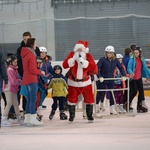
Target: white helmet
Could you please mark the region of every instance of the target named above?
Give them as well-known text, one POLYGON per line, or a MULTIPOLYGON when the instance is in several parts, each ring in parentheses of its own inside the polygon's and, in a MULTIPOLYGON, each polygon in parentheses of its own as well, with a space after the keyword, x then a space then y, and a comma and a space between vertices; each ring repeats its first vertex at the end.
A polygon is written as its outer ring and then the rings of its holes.
POLYGON ((105 52, 115 52, 114 47, 112 46, 108 46, 105 48, 105 52))
POLYGON ((44 47, 39 47, 40 52, 47 52, 47 49, 44 47))
POLYGON ((123 58, 123 55, 121 54, 116 54, 116 58, 119 58, 117 59, 122 58, 123 58))

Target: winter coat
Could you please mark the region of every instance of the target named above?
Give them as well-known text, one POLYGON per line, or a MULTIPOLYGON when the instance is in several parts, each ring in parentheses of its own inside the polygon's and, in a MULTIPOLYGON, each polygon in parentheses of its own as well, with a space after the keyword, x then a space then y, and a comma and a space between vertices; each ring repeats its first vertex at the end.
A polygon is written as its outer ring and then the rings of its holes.
POLYGON ((9 91, 14 92, 12 93, 17 93, 18 92, 18 88, 21 84, 21 79, 18 78, 18 69, 17 71, 18 67, 15 67, 11 65, 9 65, 7 69, 7 73, 9 81, 8 79, 8 87, 6 88, 5 89, 3 84, 3 90, 4 92, 9 91))
POLYGON ((8 78, 7 74, 5 61, 3 55, 4 54, 0 52, 0 82, 2 83, 4 79, 5 84, 8 84, 8 78))
POLYGON ((124 70, 124 69, 120 63, 118 59, 115 59, 110 61, 108 58, 102 57, 98 62, 97 64, 99 72, 98 70, 98 79, 99 77, 108 78, 114 78, 114 73, 116 66, 120 71, 122 76, 126 76, 126 74, 124 70))
POLYGON ((23 74, 22 85, 27 85, 33 83, 38 83, 38 80, 37 75, 41 75, 42 71, 41 73, 41 70, 37 69, 36 58, 35 54, 28 49, 30 48, 23 47, 21 51, 21 55, 22 59, 24 72, 23 74))
MULTIPOLYGON (((150 71, 147 66, 146 63, 145 59, 142 55, 141 59, 142 63, 142 68, 141 73, 142 77, 146 78, 150 78, 150 71)), ((131 56, 129 62, 128 61, 127 71, 129 74, 133 74, 135 70, 136 64, 136 60, 134 56, 131 56)))
POLYGON ((128 63, 130 59, 130 56, 128 55, 124 55, 123 60, 122 61, 124 65, 126 68, 127 70, 128 63))
MULTIPOLYGON (((18 61, 17 65, 18 63, 18 71, 20 76, 23 77, 23 67, 22 62, 21 51, 24 46, 25 48, 25 44, 24 41, 22 41, 19 48, 18 47, 16 55, 18 60, 18 61)), ((40 51, 38 47, 37 46, 35 52, 37 56, 40 56, 40 51)))
POLYGON ((67 84, 65 80, 65 77, 61 74, 58 75, 56 74, 55 73, 51 79, 50 83, 48 87, 49 89, 52 88, 52 97, 66 97, 67 93, 67 84))
POLYGON ((53 70, 52 66, 47 57, 46 55, 46 58, 43 59, 43 63, 41 69, 42 70, 43 70, 48 78, 52 76, 53 72, 53 70))

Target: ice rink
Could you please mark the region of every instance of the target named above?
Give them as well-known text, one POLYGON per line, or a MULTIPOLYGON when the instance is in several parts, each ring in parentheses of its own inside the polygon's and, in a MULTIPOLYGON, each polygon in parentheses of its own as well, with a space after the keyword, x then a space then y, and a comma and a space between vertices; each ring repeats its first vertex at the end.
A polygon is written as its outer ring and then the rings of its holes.
MULTIPOLYGON (((0 150, 150 150, 150 112, 146 113, 136 113, 127 115, 118 115, 112 116, 108 115, 108 106, 106 106, 106 112, 104 113, 102 118, 95 118, 94 123, 90 123, 85 119, 83 119, 81 110, 76 110, 76 117, 73 123, 71 123, 67 120, 63 121, 59 119, 59 111, 56 112, 54 119, 50 121, 48 118, 52 101, 52 100, 47 98, 44 103, 47 107, 47 109, 43 110, 44 115, 43 119, 44 125, 43 127, 26 127, 15 124, 11 127, 2 127, 0 130, 0 150)), ((146 103, 150 109, 150 97, 146 97, 146 103)), ((133 107, 136 108, 136 104, 137 100, 135 99, 133 103, 133 107)), ((68 114, 68 112, 65 113, 68 114)))

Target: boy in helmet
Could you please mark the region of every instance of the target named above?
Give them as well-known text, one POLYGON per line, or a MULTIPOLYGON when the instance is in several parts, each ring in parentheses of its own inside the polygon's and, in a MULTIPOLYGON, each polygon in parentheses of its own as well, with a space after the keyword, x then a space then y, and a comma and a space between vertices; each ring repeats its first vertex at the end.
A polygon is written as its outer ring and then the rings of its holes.
POLYGON ((48 87, 50 89, 51 87, 52 91, 52 95, 53 101, 51 113, 50 112, 49 119, 52 120, 54 116, 54 115, 58 105, 59 105, 60 115, 60 120, 65 120, 67 119, 67 115, 64 113, 64 109, 65 101, 67 93, 67 88, 68 88, 67 86, 66 79, 62 74, 62 67, 58 65, 55 65, 53 69, 53 77, 51 79, 50 83, 48 87))
MULTIPOLYGON (((124 70, 118 59, 117 59, 115 55, 115 51, 113 46, 107 46, 105 49, 105 53, 104 57, 100 58, 100 59, 97 64, 98 68, 98 72, 97 76, 99 79, 98 83, 97 84, 97 88, 100 89, 105 89, 107 87, 109 89, 114 89, 114 80, 104 80, 104 78, 114 78, 114 71, 116 67, 120 70, 122 76, 122 80, 126 80, 126 75, 124 70)), ((111 91, 110 93, 109 91, 110 95, 110 114, 117 114, 117 113, 114 106, 114 101, 112 95, 111 91)), ((105 91, 97 91, 96 102, 96 104, 100 104, 97 102, 99 101, 99 97, 102 95, 104 95, 105 91)))
MULTIPOLYGON (((43 60, 43 61, 42 65, 41 70, 45 72, 45 76, 46 76, 47 83, 46 85, 45 83, 45 88, 47 88, 47 84, 48 84, 50 79, 51 78, 53 73, 53 69, 50 61, 49 60, 48 56, 47 55, 47 49, 44 47, 39 47, 40 52, 40 56, 43 60)), ((42 108, 46 108, 46 106, 42 105, 42 108)))

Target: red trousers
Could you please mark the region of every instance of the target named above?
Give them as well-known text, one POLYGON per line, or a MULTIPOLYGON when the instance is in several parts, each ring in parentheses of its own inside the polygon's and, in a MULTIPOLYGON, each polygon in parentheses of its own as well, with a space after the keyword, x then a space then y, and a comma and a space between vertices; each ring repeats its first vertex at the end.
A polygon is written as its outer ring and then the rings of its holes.
POLYGON ((89 85, 84 87, 78 87, 68 86, 68 101, 71 103, 77 103, 78 101, 78 97, 81 93, 82 94, 84 98, 84 102, 87 104, 93 104, 94 102, 94 96, 92 88, 92 84, 89 85))

